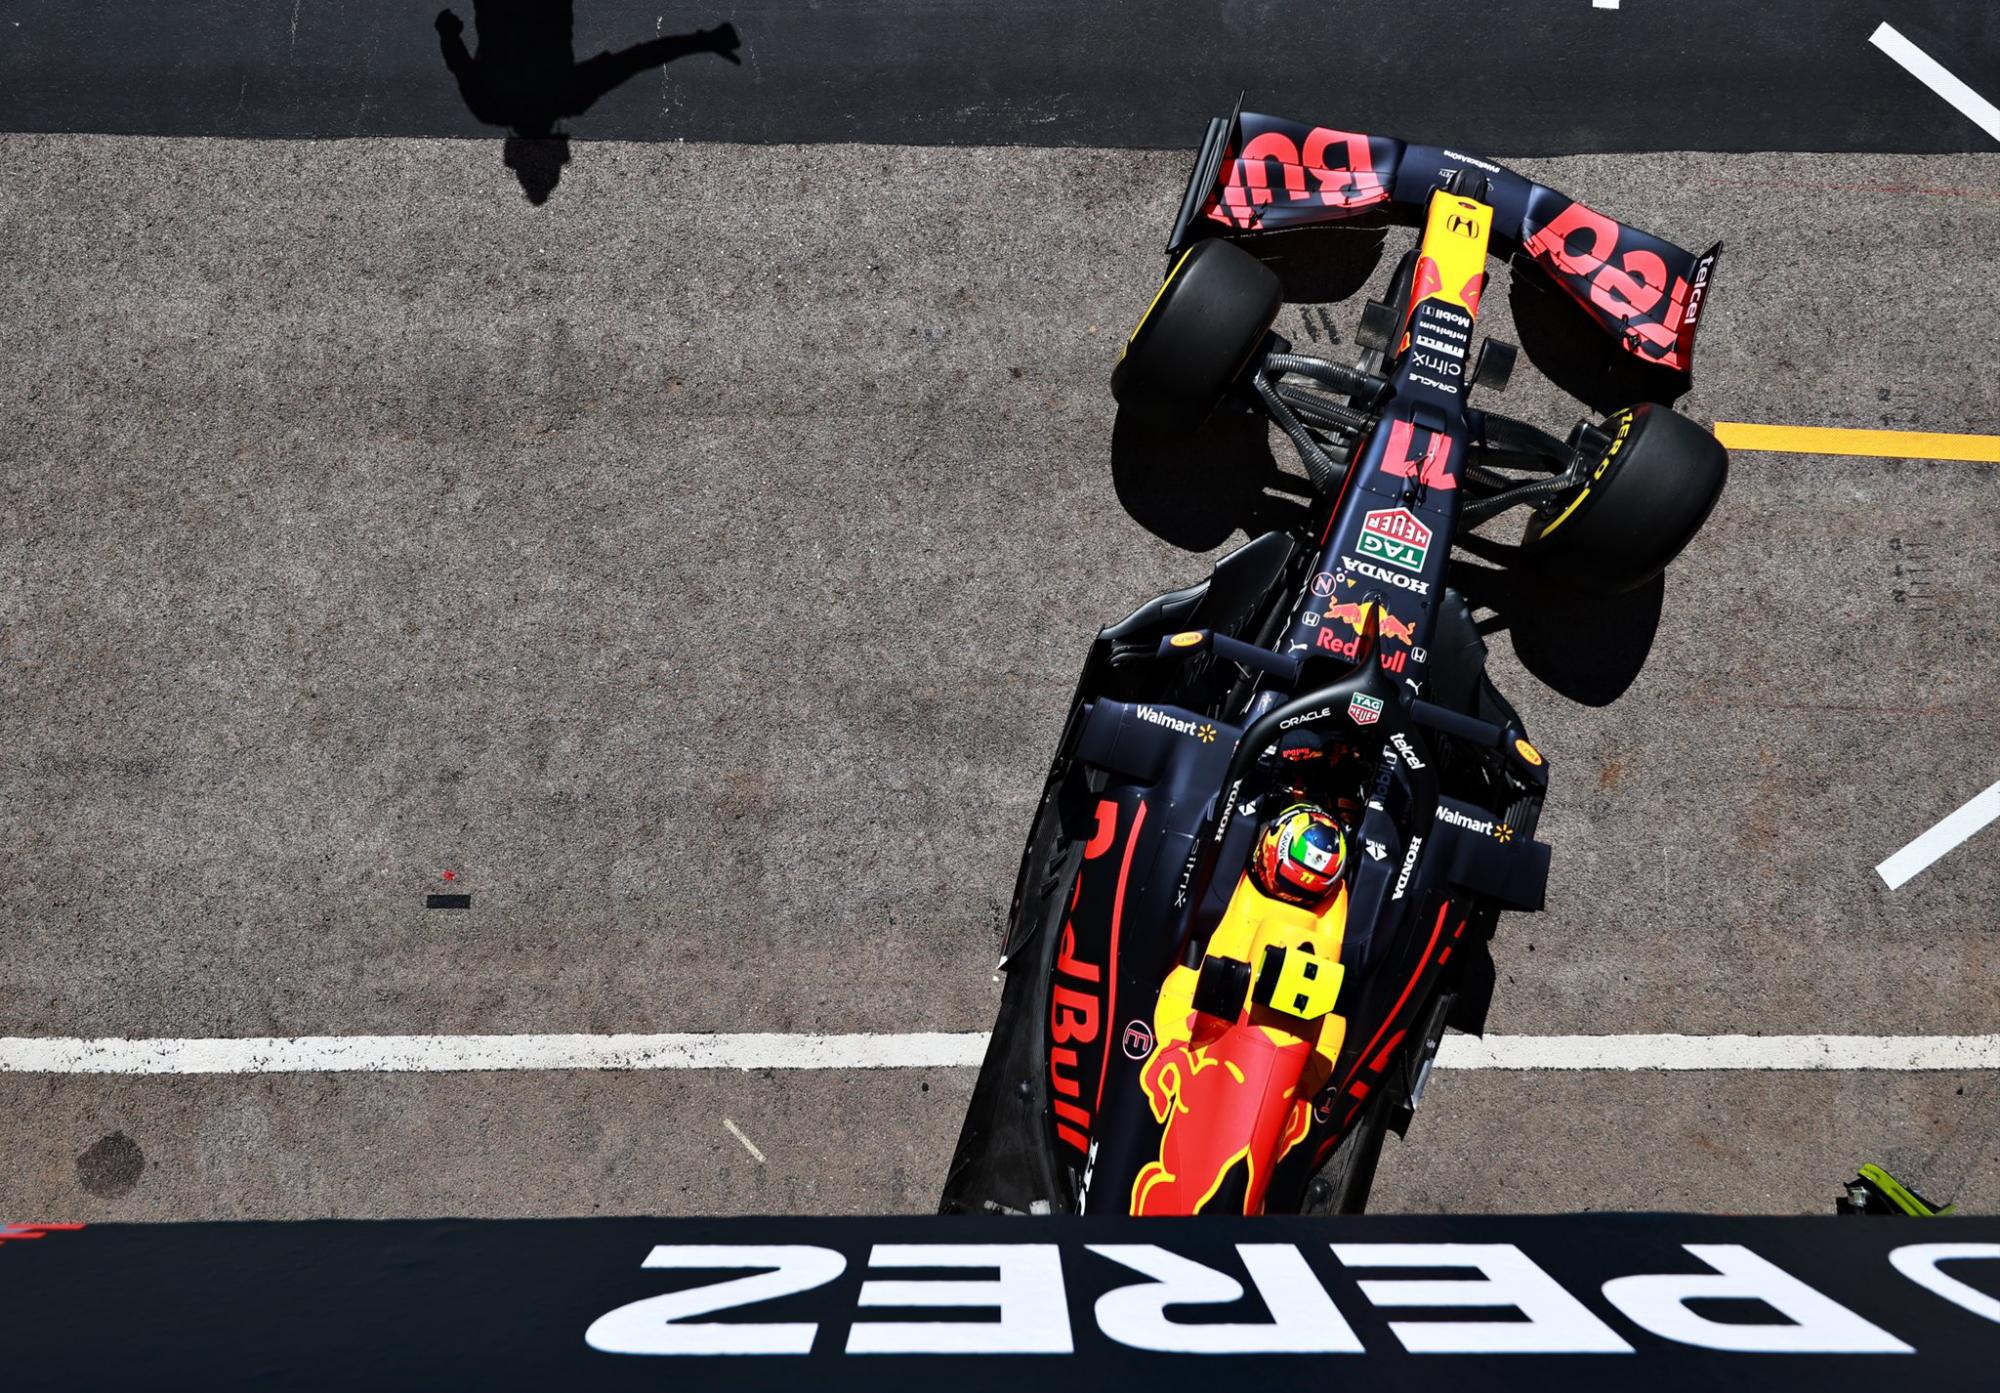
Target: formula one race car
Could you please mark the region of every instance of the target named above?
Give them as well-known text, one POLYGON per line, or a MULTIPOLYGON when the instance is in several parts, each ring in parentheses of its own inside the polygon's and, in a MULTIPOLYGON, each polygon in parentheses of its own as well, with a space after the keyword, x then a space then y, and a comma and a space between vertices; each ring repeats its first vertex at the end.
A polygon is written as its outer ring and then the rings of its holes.
POLYGON ((1003 1003, 943 1192, 945 1212, 1357 1212, 1365 1202, 1385 1134, 1412 1116, 1446 1025, 1480 1030, 1493 973, 1486 946, 1501 911, 1541 908, 1550 850, 1535 837, 1549 766, 1483 668, 1486 649, 1448 563, 1471 529, 1512 507, 1532 509, 1510 564, 1546 585, 1616 593, 1654 579, 1702 526, 1724 486, 1727 455, 1708 432, 1660 404, 1637 404, 1561 438, 1468 404, 1471 388, 1504 386, 1513 350, 1473 340, 1490 254, 1517 254, 1547 275, 1630 355, 1684 374, 1717 250, 1696 257, 1497 165, 1449 150, 1241 114, 1211 123, 1170 240, 1167 278, 1125 347, 1111 383, 1123 410, 1191 430, 1229 396, 1267 413, 1300 453, 1316 498, 1303 525, 1259 536, 1220 561, 1203 583, 1157 597, 1099 635, 1088 655, 1021 866, 1005 941, 1003 1003), (1348 217, 1377 206, 1414 214, 1421 232, 1385 299, 1365 306, 1356 365, 1303 357, 1271 331, 1283 299, 1278 277, 1240 244, 1263 233, 1348 217))

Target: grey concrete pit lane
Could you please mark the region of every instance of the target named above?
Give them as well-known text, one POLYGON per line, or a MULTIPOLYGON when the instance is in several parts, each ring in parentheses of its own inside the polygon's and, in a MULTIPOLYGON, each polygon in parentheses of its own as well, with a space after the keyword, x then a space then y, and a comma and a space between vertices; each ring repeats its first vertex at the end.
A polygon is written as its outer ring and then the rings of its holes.
MULTIPOLYGON (((1157 537, 1126 513, 1112 476, 1108 363, 1156 281, 1185 154, 1069 150, 581 144, 555 199, 531 208, 488 142, 286 142, 18 136, 0 139, 1 304, 13 405, 0 494, 0 1035, 175 1037, 382 1033, 975 1030, 991 1023, 995 946, 1033 798, 1091 632, 1241 540, 1210 481, 1169 473, 1203 527, 1157 537), (425 911, 426 893, 470 892, 469 912, 425 911)), ((1501 924, 1495 1031, 1969 1034, 2000 1031, 1999 868, 1989 834, 1891 894, 1871 867, 1999 775, 1998 523, 1983 465, 1738 453, 1721 509, 1667 581, 1649 663, 1617 702, 1587 707, 1540 686, 1496 636, 1493 666, 1552 762, 1550 911, 1501 924), (1922 595, 1894 573, 1915 542, 1934 563, 1922 595)), ((0 1077, 0 1209, 52 1218, 924 1209, 935 1195, 969 1075, 0 1077), (148 1160, 128 1191, 92 1195, 75 1158, 121 1130, 148 1160), (721 1119, 730 1116, 770 1159, 757 1170, 721 1119)), ((1727 240, 1685 410, 1699 418, 1982 432, 2000 421, 1987 248, 2000 233, 1997 157, 1659 155, 1522 160, 1532 175, 1687 246, 1727 240)), ((1991 1206, 1998 1180, 1985 1075, 1444 1075, 1384 1171, 1384 1207, 1817 1209, 1859 1160, 1920 1161, 1912 1182, 1991 1206)), ((1562 430, 1581 410, 1524 364, 1503 408, 1562 430)), ((1282 328, 1303 347, 1339 352, 1317 310, 1288 308, 1282 328)), ((1510 338, 1511 297, 1493 293, 1483 327, 1510 338)))

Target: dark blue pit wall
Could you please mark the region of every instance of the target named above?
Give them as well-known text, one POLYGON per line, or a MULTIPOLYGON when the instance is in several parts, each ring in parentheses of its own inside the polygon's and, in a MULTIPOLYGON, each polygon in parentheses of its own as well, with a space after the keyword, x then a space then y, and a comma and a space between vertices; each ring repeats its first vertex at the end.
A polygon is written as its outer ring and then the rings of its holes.
MULTIPOLYGON (((1611 11, 1582 0, 1109 0, 707 0, 671 11, 628 0, 481 0, 487 26, 560 33, 565 10, 572 13, 574 58, 731 22, 741 36, 740 65, 700 52, 639 72, 563 123, 569 135, 596 139, 1153 147, 1186 146, 1245 89, 1250 107, 1340 126, 1519 155, 1672 149, 1926 152, 1993 149, 1993 140, 1867 43, 1885 18, 1989 100, 2000 100, 2000 7, 1983 0, 1631 0, 1611 11)), ((471 114, 442 58, 432 5, 400 0, 15 0, 0 10, 0 131, 265 137, 472 136, 492 131, 471 114)), ((475 47, 474 4, 457 5, 475 47)))

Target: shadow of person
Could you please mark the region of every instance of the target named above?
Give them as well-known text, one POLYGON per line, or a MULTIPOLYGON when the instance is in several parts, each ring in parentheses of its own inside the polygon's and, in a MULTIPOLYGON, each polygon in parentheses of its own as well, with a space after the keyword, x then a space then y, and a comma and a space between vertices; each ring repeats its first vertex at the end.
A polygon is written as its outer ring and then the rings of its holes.
POLYGON ((508 136, 503 143, 503 164, 514 172, 528 200, 536 206, 545 203, 559 182, 563 166, 570 162, 569 140, 566 135, 557 134, 543 137, 508 136))
POLYGON ((558 122, 581 115, 602 96, 639 73, 691 54, 710 52, 737 64, 740 41, 732 24, 651 40, 576 62, 573 49, 573 6, 570 0, 475 0, 476 54, 463 41, 464 22, 450 9, 441 10, 435 21, 444 60, 469 110, 481 123, 510 129, 502 154, 532 204, 546 203, 570 158, 568 136, 558 129, 558 122))

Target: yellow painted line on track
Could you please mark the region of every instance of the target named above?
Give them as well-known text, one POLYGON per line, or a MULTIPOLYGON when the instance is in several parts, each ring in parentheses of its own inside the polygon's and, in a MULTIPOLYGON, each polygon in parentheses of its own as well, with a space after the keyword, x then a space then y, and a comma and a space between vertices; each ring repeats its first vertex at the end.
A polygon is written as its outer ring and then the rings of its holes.
POLYGON ((2000 436, 1984 435, 1795 426, 1718 421, 1713 434, 1726 448, 1777 452, 1929 459, 2000 463, 2000 436))

